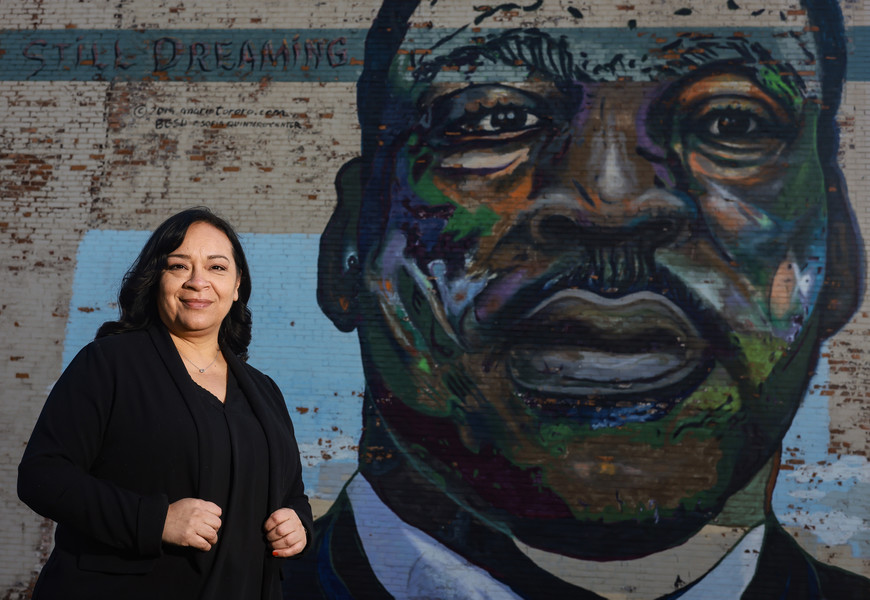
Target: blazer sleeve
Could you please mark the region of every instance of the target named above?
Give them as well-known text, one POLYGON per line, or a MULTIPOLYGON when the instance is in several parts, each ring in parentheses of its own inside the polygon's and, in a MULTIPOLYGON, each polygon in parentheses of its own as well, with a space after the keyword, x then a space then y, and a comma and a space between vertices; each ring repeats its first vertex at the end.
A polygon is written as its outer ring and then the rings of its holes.
POLYGON ((268 381, 272 391, 273 404, 280 413, 281 419, 284 424, 286 438, 289 443, 290 449, 288 463, 284 468, 286 474, 289 478, 287 489, 282 503, 283 507, 290 508, 296 512, 305 528, 307 536, 307 543, 304 552, 309 548, 312 540, 314 526, 311 506, 307 497, 302 476, 302 467, 300 455, 293 425, 282 394, 276 383, 269 377, 264 375, 268 381))
MULTIPOLYGON (((312 511, 308 497, 304 492, 304 485, 302 477, 302 472, 300 456, 294 439, 294 456, 296 463, 295 473, 291 480, 291 484, 285 497, 284 506, 292 509, 296 512, 305 528, 307 540, 306 546, 303 552, 307 550, 312 540, 314 525, 312 511)), ((294 436, 292 424, 290 426, 290 435, 294 436)))
POLYGON ((115 401, 118 376, 112 361, 108 360, 98 343, 91 343, 76 356, 54 386, 38 419, 19 466, 18 485, 19 498, 38 513, 110 547, 142 557, 160 555, 162 531, 168 508, 168 499, 164 494, 142 495, 90 474, 89 470, 100 453, 103 437, 110 420, 115 401))

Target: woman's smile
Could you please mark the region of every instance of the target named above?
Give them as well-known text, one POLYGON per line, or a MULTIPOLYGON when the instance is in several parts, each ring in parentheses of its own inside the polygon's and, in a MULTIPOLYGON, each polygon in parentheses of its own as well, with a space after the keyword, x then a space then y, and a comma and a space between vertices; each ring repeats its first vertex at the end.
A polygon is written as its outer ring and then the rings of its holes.
POLYGON ((181 299, 182 303, 189 308, 196 309, 201 309, 210 307, 213 303, 212 301, 205 299, 181 299))

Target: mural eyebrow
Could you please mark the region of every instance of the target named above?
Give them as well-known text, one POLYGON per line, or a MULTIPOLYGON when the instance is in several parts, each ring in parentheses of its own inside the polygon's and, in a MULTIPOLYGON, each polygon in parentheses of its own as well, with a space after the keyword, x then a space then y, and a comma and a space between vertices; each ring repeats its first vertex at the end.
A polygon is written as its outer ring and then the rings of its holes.
MULTIPOLYGON (((776 75, 792 96, 803 96, 806 92, 806 85, 800 74, 791 63, 775 59, 770 50, 759 42, 751 42, 739 37, 718 38, 710 35, 681 34, 681 39, 650 51, 651 56, 665 59, 664 64, 644 69, 644 72, 662 75, 681 76, 696 72, 699 68, 718 67, 742 67, 755 70, 757 74, 764 70, 776 75), (721 60, 720 55, 736 53, 738 57, 721 60), (691 43, 681 43, 688 39, 691 43)), ((808 61, 812 62, 814 58, 803 45, 801 47, 808 61)))
POLYGON ((573 55, 569 48, 567 39, 563 36, 558 39, 547 33, 537 29, 514 29, 499 34, 478 44, 471 44, 455 48, 447 54, 433 58, 423 55, 418 64, 412 52, 411 57, 415 80, 419 83, 431 83, 442 70, 466 67, 477 68, 487 63, 495 65, 500 64, 525 68, 536 74, 541 74, 551 77, 558 83, 566 83, 572 81, 588 81, 590 77, 575 65, 573 55))

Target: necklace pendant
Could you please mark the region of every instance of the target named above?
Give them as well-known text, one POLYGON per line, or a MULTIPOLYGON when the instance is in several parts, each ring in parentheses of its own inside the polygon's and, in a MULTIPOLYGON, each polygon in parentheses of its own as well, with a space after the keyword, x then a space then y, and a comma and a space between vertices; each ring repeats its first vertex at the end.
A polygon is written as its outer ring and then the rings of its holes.
POLYGON ((187 361, 190 365, 197 369, 200 374, 204 374, 206 370, 207 370, 213 365, 214 365, 217 359, 220 354, 219 348, 213 359, 206 367, 202 368, 198 367, 195 363, 179 351, 179 353, 183 359, 187 361))

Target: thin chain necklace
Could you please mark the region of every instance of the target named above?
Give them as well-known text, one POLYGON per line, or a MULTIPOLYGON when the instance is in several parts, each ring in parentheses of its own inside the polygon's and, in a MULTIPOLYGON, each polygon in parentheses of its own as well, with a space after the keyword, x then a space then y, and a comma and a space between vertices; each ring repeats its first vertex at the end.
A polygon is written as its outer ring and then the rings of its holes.
POLYGON ((198 366, 192 361, 182 353, 181 353, 179 349, 179 354, 193 366, 202 374, 203 373, 212 366, 214 365, 217 359, 220 354, 219 348, 213 360, 206 366, 202 368, 198 366))

